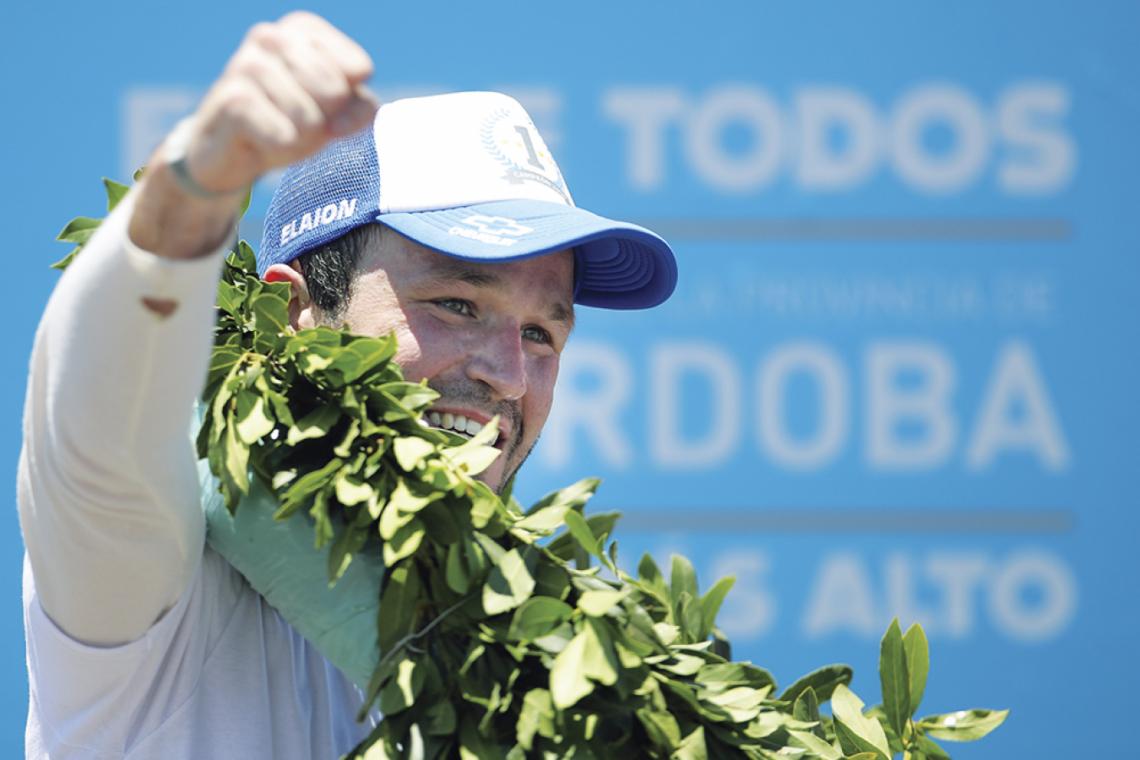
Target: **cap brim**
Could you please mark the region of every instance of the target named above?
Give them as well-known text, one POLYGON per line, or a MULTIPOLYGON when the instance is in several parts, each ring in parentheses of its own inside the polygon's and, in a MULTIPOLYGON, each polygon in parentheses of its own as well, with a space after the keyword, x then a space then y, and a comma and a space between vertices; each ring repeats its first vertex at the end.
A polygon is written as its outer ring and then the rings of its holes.
POLYGON ((636 225, 608 219, 581 209, 552 202, 529 200, 508 200, 429 211, 380 214, 377 220, 423 246, 457 258, 475 261, 508 261, 528 258, 573 247, 576 258, 575 302, 590 306, 615 309, 636 309, 654 307, 669 298, 678 278, 674 255, 668 244, 653 232, 636 225))

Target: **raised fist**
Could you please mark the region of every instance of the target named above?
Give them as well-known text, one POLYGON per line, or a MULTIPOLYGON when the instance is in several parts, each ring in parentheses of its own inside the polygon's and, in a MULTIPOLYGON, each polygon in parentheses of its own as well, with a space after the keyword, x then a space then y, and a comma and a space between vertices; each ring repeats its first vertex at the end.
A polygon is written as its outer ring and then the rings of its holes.
POLYGON ((372 60, 360 46, 321 17, 308 13, 295 11, 274 22, 262 23, 252 27, 191 119, 183 145, 186 168, 195 183, 206 190, 219 193, 243 190, 267 171, 288 165, 322 148, 329 140, 354 132, 368 124, 379 104, 364 83, 373 73, 372 60))

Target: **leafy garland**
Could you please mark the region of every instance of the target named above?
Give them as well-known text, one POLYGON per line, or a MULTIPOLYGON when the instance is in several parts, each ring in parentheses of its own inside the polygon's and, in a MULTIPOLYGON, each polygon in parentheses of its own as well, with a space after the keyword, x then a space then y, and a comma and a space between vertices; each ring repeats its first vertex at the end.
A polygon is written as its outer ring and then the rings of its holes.
MULTIPOLYGON (((330 546, 328 576, 334 582, 360 552, 380 552, 385 562, 378 625, 381 652, 361 714, 378 705, 384 719, 347 758, 609 758, 805 758, 862 760, 948 758, 933 738, 964 741, 981 738, 1002 723, 1008 711, 970 710, 915 719, 929 668, 927 640, 917 624, 903 634, 896 619, 881 642, 880 673, 884 703, 869 710, 848 687, 853 671, 845 664, 820 667, 779 692, 771 673, 747 662, 731 662, 728 643, 714 621, 733 580, 721 579, 702 595, 690 561, 675 555, 668 580, 647 554, 634 577, 620 569, 610 537, 619 514, 583 514, 599 481, 585 479, 524 509, 507 492, 500 496, 474 477, 495 459, 493 423, 470 440, 422 425, 421 418, 437 395, 424 384, 406 382, 394 362, 395 338, 362 337, 323 327, 293 332, 288 323, 289 286, 259 280, 252 248, 242 240, 227 259, 218 289, 215 344, 202 400, 207 409, 197 442, 231 510, 238 508, 254 477, 260 479, 280 501, 274 517, 311 520, 317 547, 330 546), (819 710, 830 699, 832 717, 819 710)), ((57 267, 64 269, 101 221, 78 217, 58 237, 78 245, 57 267)), ((128 188, 104 179, 111 211, 128 188)))

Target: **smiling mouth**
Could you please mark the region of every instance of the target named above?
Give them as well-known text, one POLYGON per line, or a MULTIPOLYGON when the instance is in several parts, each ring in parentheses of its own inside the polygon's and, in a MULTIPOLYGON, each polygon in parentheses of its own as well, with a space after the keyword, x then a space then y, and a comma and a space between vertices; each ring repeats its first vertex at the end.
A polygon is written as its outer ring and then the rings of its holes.
MULTIPOLYGON (((423 422, 431 427, 449 431, 470 439, 483 430, 484 424, 462 415, 449 412, 427 411, 422 418, 423 422)), ((499 447, 503 440, 501 429, 492 445, 499 447)))

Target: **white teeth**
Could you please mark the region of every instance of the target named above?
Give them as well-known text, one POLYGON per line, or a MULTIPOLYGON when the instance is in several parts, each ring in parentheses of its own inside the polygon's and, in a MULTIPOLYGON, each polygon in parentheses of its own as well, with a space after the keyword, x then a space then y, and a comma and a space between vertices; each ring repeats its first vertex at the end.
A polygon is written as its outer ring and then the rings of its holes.
POLYGON ((437 428, 450 429, 468 436, 474 436, 484 429, 485 425, 474 419, 468 419, 466 415, 432 411, 424 415, 422 422, 437 428))

